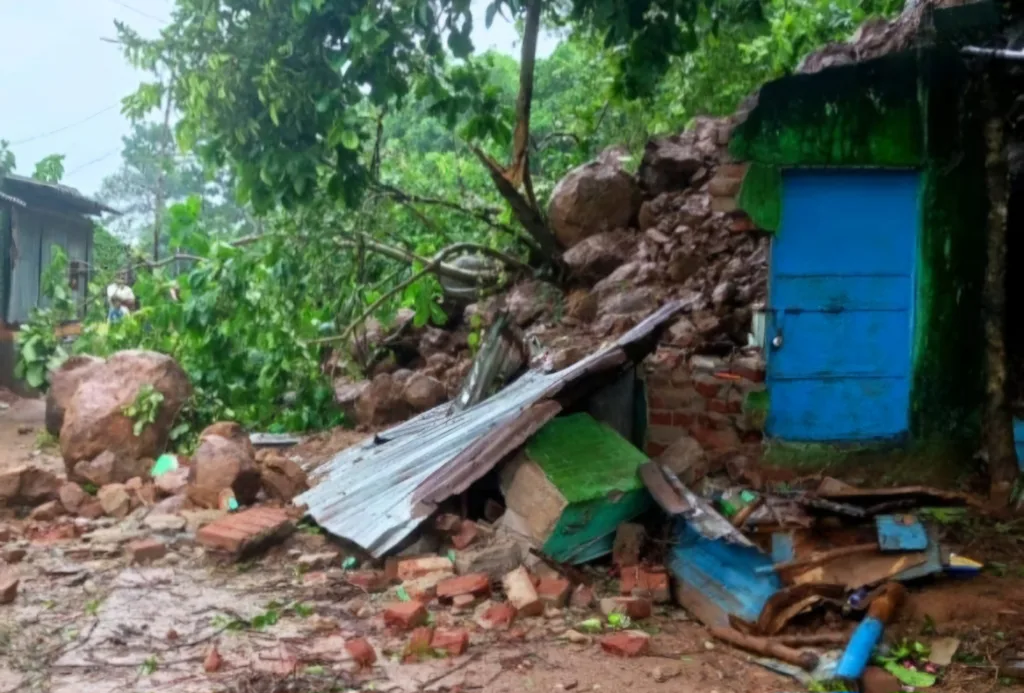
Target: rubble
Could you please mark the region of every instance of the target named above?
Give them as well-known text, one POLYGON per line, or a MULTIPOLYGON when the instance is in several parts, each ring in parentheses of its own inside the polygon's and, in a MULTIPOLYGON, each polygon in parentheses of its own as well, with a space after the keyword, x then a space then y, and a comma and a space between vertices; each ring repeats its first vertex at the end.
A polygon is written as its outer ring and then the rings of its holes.
POLYGON ((418 601, 412 600, 407 602, 397 602, 386 605, 383 612, 384 621, 386 625, 405 630, 410 630, 426 623, 428 618, 428 613, 424 604, 418 601))
POLYGON ((61 483, 52 473, 31 465, 23 465, 0 473, 0 505, 10 507, 27 506, 31 507, 56 498, 61 483))
POLYGON ((200 436, 200 443, 192 457, 188 478, 187 493, 189 499, 197 506, 203 508, 213 508, 222 507, 225 492, 229 492, 239 505, 249 505, 254 503, 263 482, 255 460, 255 455, 247 435, 235 424, 226 422, 207 427, 200 436))
POLYGON ((196 534, 196 539, 199 544, 209 549, 230 554, 237 558, 247 555, 272 542, 281 540, 294 530, 294 523, 287 513, 278 509, 263 507, 257 507, 234 514, 226 515, 201 527, 196 534))
POLYGON ((612 634, 600 638, 600 646, 604 651, 617 656, 626 657, 638 657, 648 653, 650 646, 650 635, 641 631, 632 630, 612 634))
POLYGON ((507 599, 516 612, 517 616, 522 617, 537 616, 543 614, 544 606, 534 586, 533 579, 524 567, 520 567, 504 576, 502 583, 507 599))

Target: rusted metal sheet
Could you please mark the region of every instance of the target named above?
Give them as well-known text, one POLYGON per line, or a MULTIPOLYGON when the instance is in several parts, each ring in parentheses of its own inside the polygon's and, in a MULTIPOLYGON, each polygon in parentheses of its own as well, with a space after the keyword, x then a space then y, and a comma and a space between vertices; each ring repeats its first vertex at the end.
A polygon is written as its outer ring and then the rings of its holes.
POLYGON ((438 502, 465 489, 520 446, 541 426, 560 412, 562 400, 576 399, 599 386, 606 374, 618 371, 632 359, 639 360, 653 345, 657 331, 680 311, 684 304, 673 302, 657 311, 613 343, 568 368, 555 373, 528 372, 499 393, 461 412, 448 404, 437 407, 341 453, 311 474, 315 487, 295 500, 296 505, 307 505, 309 514, 330 533, 349 539, 379 557, 397 545, 418 526, 438 502))

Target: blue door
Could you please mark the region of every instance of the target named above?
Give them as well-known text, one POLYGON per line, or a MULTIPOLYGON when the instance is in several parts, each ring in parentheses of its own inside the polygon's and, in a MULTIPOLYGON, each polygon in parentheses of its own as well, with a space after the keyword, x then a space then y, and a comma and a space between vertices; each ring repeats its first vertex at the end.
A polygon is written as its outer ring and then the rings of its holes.
POLYGON ((865 441, 902 436, 909 428, 911 355, 914 311, 914 273, 919 213, 919 174, 873 170, 842 173, 801 169, 783 174, 782 222, 772 245, 767 342, 770 403, 767 431, 770 436, 789 441, 865 441))

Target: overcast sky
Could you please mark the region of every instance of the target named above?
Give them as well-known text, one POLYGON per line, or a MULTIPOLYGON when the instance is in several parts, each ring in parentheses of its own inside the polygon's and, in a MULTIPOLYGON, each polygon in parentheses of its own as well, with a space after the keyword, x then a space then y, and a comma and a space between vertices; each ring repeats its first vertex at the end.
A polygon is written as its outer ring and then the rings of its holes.
MULTIPOLYGON (((64 182, 90 194, 97 192, 103 178, 119 168, 122 135, 129 133, 129 123, 120 113, 120 100, 136 88, 144 77, 126 64, 117 46, 100 40, 114 36, 114 19, 124 21, 145 35, 153 35, 169 20, 173 0, 0 0, 0 138, 11 141, 20 174, 31 175, 35 162, 52 153, 66 154, 64 182)), ((512 25, 497 18, 490 31, 484 29, 482 19, 487 0, 474 0, 474 16, 480 19, 473 35, 478 50, 493 48, 511 53, 518 53, 518 36, 512 25)), ((556 42, 553 37, 542 37, 538 53, 548 55, 556 42)))

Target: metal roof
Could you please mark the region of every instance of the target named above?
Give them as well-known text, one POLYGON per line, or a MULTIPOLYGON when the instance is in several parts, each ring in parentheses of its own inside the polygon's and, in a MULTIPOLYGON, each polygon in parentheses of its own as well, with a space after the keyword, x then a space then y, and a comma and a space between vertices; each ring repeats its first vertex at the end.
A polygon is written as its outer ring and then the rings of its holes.
POLYGON ((553 397, 580 395, 569 388, 617 369, 652 350, 655 333, 685 306, 675 301, 657 311, 613 343, 556 374, 530 371, 500 392, 467 410, 457 411, 449 404, 441 405, 342 452, 312 473, 315 487, 294 500, 297 505, 307 505, 309 513, 325 530, 354 542, 378 557, 399 544, 433 511, 437 503, 466 489, 522 444, 539 428, 563 409, 553 397))
POLYGON ((4 187, 6 194, 0 192, 0 199, 24 207, 43 206, 56 203, 64 205, 72 212, 84 215, 95 216, 105 212, 115 214, 121 214, 117 210, 84 195, 76 188, 56 183, 50 183, 15 174, 8 174, 0 178, 0 184, 4 187))

